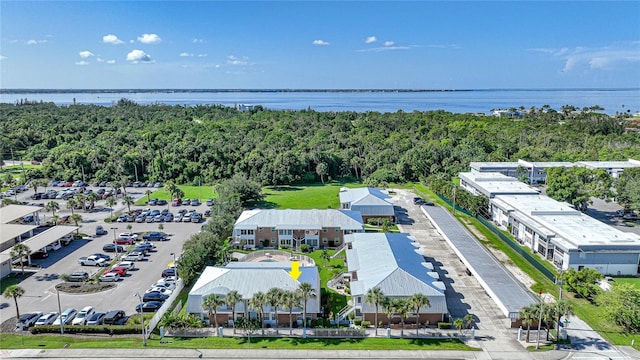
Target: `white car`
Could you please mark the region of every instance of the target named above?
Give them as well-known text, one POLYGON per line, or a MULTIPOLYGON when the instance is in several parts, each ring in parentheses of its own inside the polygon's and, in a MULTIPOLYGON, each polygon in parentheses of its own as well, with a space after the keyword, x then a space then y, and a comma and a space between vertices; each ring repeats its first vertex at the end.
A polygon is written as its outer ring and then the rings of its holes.
POLYGON ((176 286, 174 282, 167 281, 166 279, 161 279, 157 281, 152 287, 162 287, 170 290, 174 290, 176 286))
POLYGON ((59 314, 58 312, 51 312, 41 316, 36 322, 34 326, 49 325, 51 325, 57 318, 59 314))
POLYGON ((125 233, 120 233, 118 237, 121 238, 128 239, 132 239, 135 241, 137 241, 139 237, 139 235, 131 232, 123 232, 125 233))
POLYGON ((182 222, 183 219, 183 215, 181 214, 177 214, 174 218, 174 222, 182 222))
POLYGON ((168 276, 165 278, 160 280, 163 280, 169 283, 175 284, 176 280, 177 282, 177 277, 175 276, 168 276))
POLYGON ((100 276, 99 279, 102 282, 116 282, 120 280, 120 275, 116 273, 108 273, 100 276))
POLYGON ((124 261, 142 261, 144 258, 144 254, 141 252, 133 251, 129 253, 124 255, 121 259, 124 261))
POLYGON ((86 325, 87 322, 95 312, 94 308, 90 306, 87 306, 82 309, 78 313, 74 319, 72 320, 71 325, 86 325))
POLYGON ((154 292, 158 292, 164 295, 168 295, 167 296, 171 295, 173 291, 168 289, 164 287, 152 286, 154 287, 150 287, 147 291, 146 289, 145 293, 154 292))
POLYGON ((115 267, 122 267, 126 269, 128 271, 136 269, 135 263, 132 261, 123 261, 115 265, 115 267))

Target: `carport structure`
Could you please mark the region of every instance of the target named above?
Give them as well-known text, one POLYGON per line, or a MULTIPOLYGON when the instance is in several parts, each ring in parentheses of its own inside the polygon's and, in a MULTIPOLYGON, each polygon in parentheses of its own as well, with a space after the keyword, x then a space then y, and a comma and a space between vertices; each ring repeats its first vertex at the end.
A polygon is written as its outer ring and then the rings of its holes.
MULTIPOLYGON (((28 246, 31 252, 37 251, 44 248, 50 244, 56 243, 61 246, 60 240, 78 229, 78 227, 72 226, 62 226, 58 225, 42 232, 22 242, 24 245, 28 246)), ((3 251, 0 255, 2 259, 10 258, 10 253, 12 247, 3 251)))
POLYGON ((510 318, 513 324, 518 320, 520 310, 525 307, 539 302, 537 297, 523 285, 474 237, 448 212, 441 207, 421 206, 422 211, 438 231, 445 239, 459 258, 476 278, 483 288, 496 304, 506 317, 510 318))

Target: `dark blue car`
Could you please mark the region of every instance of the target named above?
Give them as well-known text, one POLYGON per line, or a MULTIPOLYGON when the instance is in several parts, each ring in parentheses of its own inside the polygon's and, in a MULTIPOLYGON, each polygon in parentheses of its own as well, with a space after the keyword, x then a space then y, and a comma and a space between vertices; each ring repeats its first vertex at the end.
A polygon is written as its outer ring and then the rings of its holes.
POLYGON ((151 233, 144 234, 143 237, 144 240, 154 240, 163 241, 167 239, 167 238, 166 234, 159 232, 149 232, 151 233))

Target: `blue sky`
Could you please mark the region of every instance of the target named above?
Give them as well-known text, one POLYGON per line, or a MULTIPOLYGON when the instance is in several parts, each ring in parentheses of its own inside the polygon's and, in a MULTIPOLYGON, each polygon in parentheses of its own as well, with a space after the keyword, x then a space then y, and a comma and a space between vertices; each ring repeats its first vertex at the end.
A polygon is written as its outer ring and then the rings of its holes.
POLYGON ((604 2, 498 1, 415 1, 407 2, 373 1, 33 1, 3 0, 0 4, 0 87, 5 88, 159 88, 308 89, 385 88, 402 89, 601 88, 640 87, 640 1, 604 2))

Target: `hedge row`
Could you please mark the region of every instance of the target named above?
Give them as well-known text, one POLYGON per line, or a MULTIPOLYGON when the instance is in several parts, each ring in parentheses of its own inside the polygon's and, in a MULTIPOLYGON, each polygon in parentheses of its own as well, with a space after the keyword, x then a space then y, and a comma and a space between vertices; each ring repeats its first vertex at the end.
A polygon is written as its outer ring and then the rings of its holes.
MULTIPOLYGON (((64 327, 64 333, 77 334, 83 333, 92 334, 100 333, 112 335, 127 334, 136 334, 141 332, 140 327, 128 326, 106 326, 102 325, 96 326, 90 326, 70 325, 64 327)), ((45 325, 30 328, 30 332, 33 334, 54 333, 60 333, 60 326, 56 325, 45 325)))

